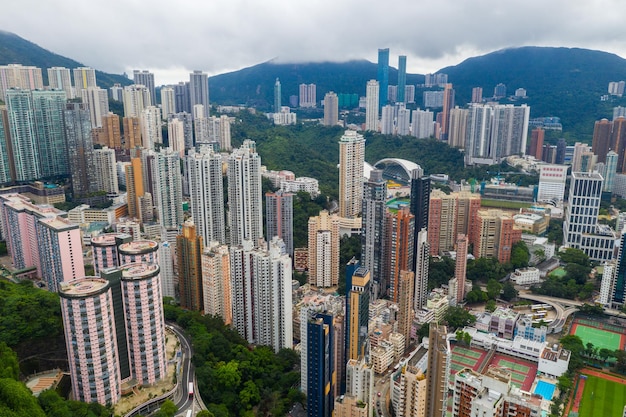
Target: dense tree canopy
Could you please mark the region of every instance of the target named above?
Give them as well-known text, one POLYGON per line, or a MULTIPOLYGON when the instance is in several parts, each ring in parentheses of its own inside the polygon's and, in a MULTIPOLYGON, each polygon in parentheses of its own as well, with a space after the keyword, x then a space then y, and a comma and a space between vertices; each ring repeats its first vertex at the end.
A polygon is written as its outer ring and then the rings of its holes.
POLYGON ((476 321, 476 317, 461 307, 449 307, 445 314, 444 319, 447 323, 450 328, 449 330, 461 328, 474 323, 476 321))

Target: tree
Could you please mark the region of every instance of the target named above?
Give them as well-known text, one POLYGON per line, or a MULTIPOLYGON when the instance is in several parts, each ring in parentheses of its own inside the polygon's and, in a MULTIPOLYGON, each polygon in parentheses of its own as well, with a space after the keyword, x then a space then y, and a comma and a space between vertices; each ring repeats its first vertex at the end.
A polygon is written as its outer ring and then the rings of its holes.
POLYGON ((563 393, 567 392, 572 388, 573 384, 571 376, 567 375, 561 375, 557 380, 557 386, 559 390, 563 393))
POLYGON ((583 266, 588 267, 590 266, 589 256, 585 254, 583 250, 572 248, 568 248, 563 251, 559 253, 559 256, 562 261, 568 264, 573 263, 583 266))
POLYGON ((494 300, 499 297, 502 286, 498 281, 492 278, 488 281, 487 286, 487 293, 490 299, 494 300))
POLYGON ((196 417, 215 417, 215 416, 211 411, 207 410, 202 410, 196 414, 196 417))
POLYGON ((506 281, 508 282, 505 282, 502 288, 502 293, 501 297, 506 301, 510 301, 516 298, 518 294, 518 292, 510 281, 506 281))
POLYGON ((178 410, 178 408, 170 399, 164 401, 159 410, 155 415, 157 417, 174 417, 174 416, 178 410))
POLYGON ((10 378, 0 378, 0 416, 13 417, 47 417, 39 405, 36 398, 32 394, 25 384, 10 378))
POLYGON ((447 322, 449 327, 453 329, 460 328, 464 327, 475 322, 477 318, 461 307, 449 307, 444 316, 444 320, 447 322))
POLYGON ((489 312, 492 312, 496 310, 497 306, 495 300, 491 299, 493 300, 488 300, 485 306, 485 310, 489 312))
POLYGON ((521 240, 512 245, 510 262, 513 269, 527 267, 530 259, 530 255, 528 247, 524 241, 521 240))
POLYGON ((583 285, 587 282, 591 268, 587 266, 585 266, 575 263, 569 263, 565 266, 565 270, 567 274, 566 277, 568 280, 571 279, 575 280, 578 285, 583 285))
POLYGON ((47 390, 41 393, 38 398, 38 402, 48 417, 72 417, 72 413, 67 402, 62 398, 60 396, 56 391, 51 389, 52 390, 47 390))
POLYGON ((261 400, 260 392, 256 384, 252 381, 246 381, 244 384, 244 388, 240 391, 239 396, 240 401, 244 409, 249 410, 261 400))
POLYGON ((574 371, 580 369, 584 366, 584 362, 581 357, 584 352, 585 348, 582 341, 579 336, 573 335, 568 335, 561 338, 560 342, 564 349, 571 351, 569 367, 569 371, 574 371))
POLYGON ((0 342, 0 378, 11 378, 17 380, 19 379, 19 365, 16 353, 9 347, 4 342, 0 342))

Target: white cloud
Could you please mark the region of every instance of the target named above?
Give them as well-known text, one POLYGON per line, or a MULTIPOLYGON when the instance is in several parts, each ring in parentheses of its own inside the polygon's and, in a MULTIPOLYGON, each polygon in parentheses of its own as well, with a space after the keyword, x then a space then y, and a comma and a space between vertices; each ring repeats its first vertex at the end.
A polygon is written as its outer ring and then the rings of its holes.
POLYGON ((442 67, 456 64, 467 57, 507 47, 527 45, 583 47, 626 55, 626 46, 622 18, 626 13, 626 2, 618 0, 599 0, 592 2, 582 0, 524 1, 481 0, 469 1, 448 0, 432 1, 400 0, 376 3, 353 0, 327 0, 307 1, 267 0, 263 1, 239 0, 220 1, 184 0, 177 2, 158 0, 112 0, 101 2, 58 0, 54 2, 25 0, 5 2, 0 13, 0 29, 11 31, 50 50, 102 70, 119 73, 137 68, 154 70, 158 84, 186 79, 189 71, 199 69, 216 74, 256 64, 277 57, 282 61, 294 62, 364 58, 375 62, 377 48, 389 46, 394 67, 399 53, 408 55, 408 69, 412 72, 433 72, 442 67))

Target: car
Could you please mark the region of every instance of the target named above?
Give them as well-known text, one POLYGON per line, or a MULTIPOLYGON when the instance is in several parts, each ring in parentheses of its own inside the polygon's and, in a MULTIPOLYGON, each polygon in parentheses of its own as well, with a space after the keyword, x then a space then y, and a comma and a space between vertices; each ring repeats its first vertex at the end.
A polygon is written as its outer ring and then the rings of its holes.
POLYGON ((377 395, 379 397, 381 397, 381 392, 378 392, 377 395))

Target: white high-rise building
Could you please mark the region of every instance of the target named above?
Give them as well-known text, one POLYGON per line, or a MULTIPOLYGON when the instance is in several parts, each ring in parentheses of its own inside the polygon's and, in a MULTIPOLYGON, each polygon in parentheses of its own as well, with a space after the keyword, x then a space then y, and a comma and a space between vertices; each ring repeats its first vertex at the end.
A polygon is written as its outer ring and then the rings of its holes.
POLYGON ((411 111, 404 106, 402 103, 397 110, 396 127, 396 135, 406 136, 410 134, 410 123, 411 111))
POLYGON ((339 184, 339 217, 352 218, 359 216, 362 210, 362 206, 364 175, 365 141, 363 135, 351 130, 347 130, 341 138, 339 142, 340 155, 339 166, 340 173, 339 184))
POLYGON ((157 101, 156 96, 154 74, 146 70, 133 70, 133 80, 134 84, 144 85, 150 93, 151 104, 156 106, 157 101))
POLYGON ((453 147, 464 148, 466 139, 467 121, 469 112, 468 109, 460 108, 458 106, 450 110, 450 117, 448 137, 448 144, 453 147))
POLYGON ((161 290, 163 297, 169 297, 174 298, 176 297, 175 290, 175 281, 176 279, 174 267, 174 248, 169 241, 163 240, 159 244, 158 253, 159 265, 161 269, 161 290))
POLYGON ((346 394, 356 397, 359 401, 363 401, 367 404, 371 404, 374 392, 374 372, 371 366, 367 364, 365 357, 358 360, 352 359, 348 360, 346 367, 346 394))
MULTIPOLYGON (((313 108, 317 106, 316 99, 316 84, 300 84, 299 89, 300 96, 299 97, 299 106, 302 108, 313 108)), ((278 108, 275 112, 279 112, 278 108)))
POLYGON ((98 149, 94 149, 93 155, 94 167, 96 171, 94 177, 98 183, 98 190, 113 194, 118 194, 119 192, 118 180, 115 153, 116 150, 105 147, 98 149))
POLYGON ((162 116, 165 121, 170 114, 176 113, 176 101, 175 92, 174 88, 170 87, 162 87, 160 91, 161 97, 161 102, 162 116))
POLYGON ((415 136, 417 138, 428 138, 434 135, 434 130, 434 115, 432 111, 426 110, 422 110, 418 109, 412 111, 412 121, 411 130, 412 136, 415 136))
POLYGON ((309 271, 308 280, 309 284, 320 287, 329 287, 338 284, 339 266, 339 218, 335 215, 329 215, 328 211, 322 210, 319 215, 309 219, 308 226, 308 243, 309 271))
POLYGON ((211 242, 216 241, 222 244, 226 243, 222 172, 222 158, 220 154, 214 152, 210 148, 204 147, 198 152, 191 150, 186 160, 187 164, 187 171, 191 205, 191 210, 197 232, 207 245, 211 242))
POLYGON ((269 245, 269 250, 260 247, 255 249, 250 241, 244 241, 242 245, 231 246, 231 292, 233 296, 233 324, 242 337, 254 344, 272 346, 275 351, 284 348, 291 348, 293 343, 292 296, 291 288, 292 270, 291 259, 284 251, 284 245, 279 238, 274 238, 269 245))
POLYGON ((158 217, 160 223, 163 228, 179 228, 183 222, 182 191, 182 183, 180 163, 180 156, 169 147, 163 149, 159 152, 154 154, 154 166, 152 171, 153 179, 153 188, 156 196, 158 217))
POLYGON ((567 177, 568 167, 567 165, 540 165, 540 172, 537 199, 538 202, 546 202, 553 201, 559 203, 563 202, 567 177))
POLYGON ((175 152, 178 152, 181 157, 184 157, 185 151, 185 136, 184 123, 180 120, 176 118, 172 118, 167 124, 168 128, 168 138, 169 144, 175 152))
POLYGON ((80 90, 89 88, 90 87, 97 87, 96 76, 94 68, 84 67, 73 68, 73 73, 75 92, 75 96, 80 96, 80 90))
POLYGON ((597 224, 603 185, 603 178, 598 172, 572 172, 571 177, 567 211, 563 227, 563 246, 583 250, 591 260, 600 262, 612 260, 615 241, 617 237, 615 233, 609 226, 597 224))
POLYGON ((68 99, 72 99, 75 97, 71 81, 70 69, 62 67, 52 67, 47 69, 48 77, 48 82, 51 89, 60 89, 64 90, 68 99))
POLYGON ((338 96, 333 91, 326 93, 324 100, 324 126, 335 126, 338 122, 338 96))
POLYGON ((139 118, 145 108, 152 105, 149 91, 145 86, 133 84, 129 86, 124 87, 123 95, 124 117, 135 117, 139 118))
POLYGON ((613 294, 615 286, 615 279, 617 271, 616 264, 606 262, 603 266, 603 271, 599 297, 598 302, 604 306, 610 306, 613 299, 613 294))
POLYGON ((33 66, 23 66, 20 64, 10 64, 6 65, 0 65, 0 100, 4 100, 5 95, 7 90, 11 88, 19 88, 23 90, 28 90, 43 89, 43 81, 41 68, 33 66))
POLYGON ((381 134, 385 134, 390 135, 394 134, 395 106, 391 105, 386 105, 382 107, 382 114, 380 126, 381 130, 381 134))
POLYGON ((87 103, 89 110, 92 128, 102 127, 102 117, 108 115, 109 111, 108 92, 105 90, 98 87, 90 87, 81 90, 80 93, 83 103, 87 103))
POLYGON ((228 215, 230 230, 230 245, 241 245, 244 240, 250 240, 255 246, 263 236, 262 192, 261 177, 261 159, 256 150, 255 141, 245 140, 242 146, 232 152, 228 158, 228 167, 227 171, 228 183, 228 215))
MULTIPOLYGON (((163 142, 161 123, 162 123, 161 116, 161 109, 154 106, 148 106, 141 111, 141 127, 143 147, 147 149, 155 149, 155 144, 162 144, 163 142)), ((171 142, 169 147, 172 147, 171 142)))
POLYGON ((366 92, 366 115, 365 130, 378 131, 379 106, 379 85, 378 81, 374 80, 367 81, 366 92))

